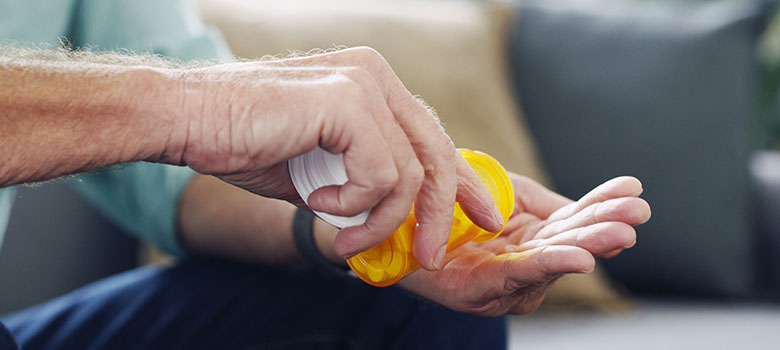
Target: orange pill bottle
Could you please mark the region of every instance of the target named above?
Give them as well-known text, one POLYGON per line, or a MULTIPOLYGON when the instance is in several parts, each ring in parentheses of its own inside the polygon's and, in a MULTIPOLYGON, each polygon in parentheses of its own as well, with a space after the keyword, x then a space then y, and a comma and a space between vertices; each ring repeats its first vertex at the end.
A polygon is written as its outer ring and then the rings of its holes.
MULTIPOLYGON (((361 279, 369 284, 382 287, 391 285, 418 269, 420 265, 413 256, 412 249, 416 221, 413 208, 405 221, 387 240, 350 258, 347 262, 352 271, 361 279)), ((506 172, 499 162, 492 157, 484 153, 466 149, 459 149, 460 154, 464 157, 482 183, 486 187, 506 223, 514 208, 514 190, 506 172)), ((447 246, 447 252, 451 251, 470 241, 480 242, 494 239, 502 232, 494 233, 481 229, 470 220, 456 202, 453 215, 453 224, 447 246)))

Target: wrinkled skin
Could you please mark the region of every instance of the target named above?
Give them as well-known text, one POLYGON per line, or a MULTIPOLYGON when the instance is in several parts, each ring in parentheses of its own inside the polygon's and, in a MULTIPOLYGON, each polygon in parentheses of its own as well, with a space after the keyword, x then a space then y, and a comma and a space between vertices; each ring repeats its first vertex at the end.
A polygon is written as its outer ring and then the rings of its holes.
POLYGON ((471 242, 447 254, 445 265, 438 271, 419 270, 400 282, 402 287, 454 310, 482 316, 495 316, 505 314, 526 314, 535 310, 541 303, 549 286, 560 276, 570 273, 588 273, 595 268, 595 257, 613 257, 636 243, 636 234, 633 227, 649 220, 651 213, 649 205, 639 197, 642 191, 641 183, 633 177, 618 177, 602 184, 575 202, 548 190, 534 181, 516 174, 509 174, 515 189, 516 206, 503 233, 492 241, 480 243, 471 242))
POLYGON ((184 145, 169 152, 174 163, 187 165, 199 172, 212 175, 262 196, 283 199, 299 206, 305 206, 295 190, 289 176, 286 161, 319 146, 333 153, 343 153, 349 181, 345 185, 323 187, 313 192, 307 202, 312 209, 338 215, 353 215, 372 209, 365 224, 341 230, 333 246, 340 256, 347 257, 383 241, 402 223, 414 203, 415 213, 420 225, 413 244, 415 257, 425 269, 436 269, 442 265, 455 199, 478 226, 496 233, 505 224, 489 195, 429 110, 406 89, 381 55, 371 48, 354 48, 314 56, 259 62, 230 63, 185 71, 175 77, 181 82, 183 118, 188 123, 174 130, 186 130, 172 136, 173 144, 184 145))

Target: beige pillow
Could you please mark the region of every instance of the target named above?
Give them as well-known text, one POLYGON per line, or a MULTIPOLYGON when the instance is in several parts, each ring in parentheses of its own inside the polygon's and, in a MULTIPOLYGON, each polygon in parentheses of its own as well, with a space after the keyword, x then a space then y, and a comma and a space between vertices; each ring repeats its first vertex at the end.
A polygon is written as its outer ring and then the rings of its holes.
MULTIPOLYGON (((544 169, 538 159, 535 146, 513 97, 505 57, 505 43, 511 10, 501 5, 450 1, 355 1, 328 1, 308 0, 291 2, 263 0, 197 0, 205 21, 221 29, 234 53, 239 57, 251 58, 288 53, 292 50, 307 51, 313 48, 329 48, 335 45, 357 46, 362 45, 370 46, 381 52, 411 92, 421 96, 438 111, 447 131, 457 146, 480 150, 493 155, 508 169, 549 185, 544 169)), ((582 306, 602 308, 606 305, 613 305, 618 296, 607 285, 599 272, 584 276, 568 276, 554 285, 545 304, 582 306)))

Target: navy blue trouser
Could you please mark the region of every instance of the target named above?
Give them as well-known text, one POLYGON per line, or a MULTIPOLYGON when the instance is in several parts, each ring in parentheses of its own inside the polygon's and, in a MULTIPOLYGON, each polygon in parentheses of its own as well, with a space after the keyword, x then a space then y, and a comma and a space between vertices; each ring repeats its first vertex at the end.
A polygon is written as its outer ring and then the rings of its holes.
MULTIPOLYGON (((416 297, 398 288, 375 288, 356 280, 324 276, 312 271, 289 271, 218 261, 184 261, 173 267, 150 266, 136 269, 99 281, 40 305, 0 318, 20 346, 26 349, 155 349, 198 348, 221 349, 247 348, 252 349, 502 349, 506 347, 506 332, 504 318, 480 318, 454 312, 416 297)), ((12 344, 0 325, 0 349, 12 344)))

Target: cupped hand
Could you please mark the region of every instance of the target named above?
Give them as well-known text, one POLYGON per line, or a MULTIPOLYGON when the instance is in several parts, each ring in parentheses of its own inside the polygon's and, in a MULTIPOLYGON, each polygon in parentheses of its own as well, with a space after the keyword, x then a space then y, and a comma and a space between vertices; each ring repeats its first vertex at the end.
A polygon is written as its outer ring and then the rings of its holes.
POLYGON ((589 273, 595 266, 595 257, 610 257, 635 244, 636 234, 633 227, 649 220, 651 213, 649 205, 639 197, 642 191, 641 183, 634 177, 618 177, 604 183, 574 202, 547 189, 534 181, 516 174, 509 174, 515 189, 516 207, 503 233, 494 240, 482 243, 470 242, 448 254, 444 266, 438 271, 419 270, 401 281, 402 287, 454 310, 484 316, 493 316, 505 314, 525 314, 534 311, 541 303, 549 286, 562 275, 572 273, 589 273))
POLYGON ((405 88, 384 59, 372 48, 356 48, 312 56, 271 61, 234 63, 187 70, 176 76, 182 83, 182 111, 187 124, 175 129, 187 131, 173 135, 171 150, 167 156, 175 163, 189 166, 197 171, 213 175, 259 195, 287 200, 299 206, 305 206, 292 184, 287 167, 287 160, 320 146, 334 154, 343 153, 348 180, 344 185, 324 187, 313 192, 307 200, 311 209, 337 215, 350 216, 371 209, 368 219, 363 225, 342 229, 333 245, 340 256, 351 256, 386 239, 406 218, 414 202, 415 214, 419 223, 413 249, 416 258, 426 270, 441 267, 452 221, 453 206, 456 199, 467 214, 478 226, 497 233, 504 223, 490 196, 460 155, 431 112, 405 88))

